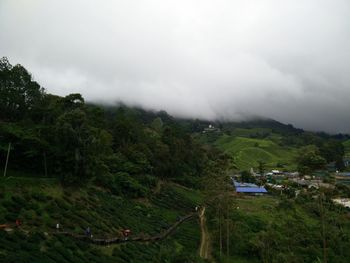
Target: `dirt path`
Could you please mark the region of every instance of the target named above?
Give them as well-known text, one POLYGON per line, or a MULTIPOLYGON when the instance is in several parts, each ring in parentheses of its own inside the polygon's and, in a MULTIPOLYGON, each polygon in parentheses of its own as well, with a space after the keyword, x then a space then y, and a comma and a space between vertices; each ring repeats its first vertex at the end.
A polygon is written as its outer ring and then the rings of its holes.
POLYGON ((199 254, 201 258, 205 259, 209 259, 210 257, 210 247, 209 236, 207 227, 206 222, 205 211, 205 207, 203 207, 200 212, 199 218, 200 217, 201 236, 201 241, 199 254))
POLYGON ((69 232, 60 232, 52 233, 55 235, 62 235, 69 236, 75 239, 88 242, 97 245, 108 245, 129 242, 154 242, 159 241, 164 239, 170 235, 176 230, 179 225, 188 220, 196 216, 198 214, 194 213, 192 213, 185 216, 183 217, 172 225, 172 226, 165 231, 154 236, 136 236, 125 239, 120 237, 110 238, 92 238, 88 237, 85 235, 79 235, 69 232))

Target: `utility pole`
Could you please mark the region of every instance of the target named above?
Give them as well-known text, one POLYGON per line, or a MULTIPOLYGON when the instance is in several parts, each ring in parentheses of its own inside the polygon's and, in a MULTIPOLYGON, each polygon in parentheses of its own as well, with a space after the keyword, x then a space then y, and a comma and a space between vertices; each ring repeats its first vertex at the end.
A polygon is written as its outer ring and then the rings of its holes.
MULTIPOLYGON (((226 217, 227 215, 226 222, 226 254, 227 258, 230 258, 230 222, 230 217, 229 213, 230 211, 229 206, 231 205, 230 200, 228 200, 228 204, 226 204, 226 217)), ((227 198, 230 199, 229 195, 227 198)))
POLYGON ((3 176, 5 177, 7 172, 7 168, 8 164, 10 151, 11 147, 11 143, 10 141, 8 148, 6 160, 4 172, 4 175, 3 176))
POLYGON ((229 208, 231 204, 230 201, 229 186, 228 184, 230 183, 230 179, 228 176, 228 180, 225 185, 226 191, 226 193, 225 194, 227 199, 226 204, 226 239, 226 255, 228 259, 229 257, 230 250, 229 248, 230 228, 229 230, 230 226, 229 223, 230 223, 229 219, 230 217, 229 212, 229 208))
POLYGON ((327 257, 326 246, 327 248, 326 239, 326 233, 325 229, 324 214, 325 210, 324 209, 323 199, 324 195, 323 193, 320 193, 319 197, 320 207, 321 220, 322 228, 322 232, 323 250, 323 263, 327 263, 327 257))
POLYGON ((222 251, 223 247, 222 238, 222 233, 221 218, 221 207, 218 209, 220 209, 219 212, 219 231, 220 247, 220 259, 222 256, 222 251))

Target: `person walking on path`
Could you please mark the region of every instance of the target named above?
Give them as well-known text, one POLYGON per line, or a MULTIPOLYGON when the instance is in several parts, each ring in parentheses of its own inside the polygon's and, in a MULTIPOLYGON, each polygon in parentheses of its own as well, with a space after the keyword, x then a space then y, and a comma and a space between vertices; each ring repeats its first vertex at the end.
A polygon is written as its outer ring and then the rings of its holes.
POLYGON ((90 227, 87 227, 85 231, 86 236, 87 236, 91 238, 92 236, 90 227))
POLYGON ((60 224, 58 222, 56 225, 56 232, 59 232, 60 230, 60 224))
POLYGON ((20 220, 18 219, 16 219, 15 223, 17 228, 19 228, 21 225, 22 224, 20 220))
POLYGON ((124 240, 127 241, 130 234, 131 234, 131 230, 127 229, 125 229, 122 231, 123 237, 124 235, 124 240))

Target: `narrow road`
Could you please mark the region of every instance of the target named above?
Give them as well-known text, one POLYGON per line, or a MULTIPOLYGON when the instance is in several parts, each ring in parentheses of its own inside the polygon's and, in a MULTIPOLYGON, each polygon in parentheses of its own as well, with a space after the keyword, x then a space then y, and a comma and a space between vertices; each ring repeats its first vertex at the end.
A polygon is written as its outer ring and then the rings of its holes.
POLYGON ((207 227, 206 222, 205 211, 205 207, 203 207, 199 215, 200 219, 201 235, 201 241, 199 254, 201 258, 205 259, 209 259, 210 255, 210 247, 209 236, 207 227))

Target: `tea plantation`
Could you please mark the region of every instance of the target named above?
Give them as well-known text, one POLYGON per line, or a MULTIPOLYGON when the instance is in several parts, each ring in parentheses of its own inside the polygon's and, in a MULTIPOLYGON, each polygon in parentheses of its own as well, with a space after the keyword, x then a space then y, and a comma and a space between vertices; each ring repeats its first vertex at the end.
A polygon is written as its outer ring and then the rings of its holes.
POLYGON ((169 183, 162 185, 161 189, 147 198, 131 200, 120 196, 115 196, 101 188, 94 186, 78 189, 62 188, 58 182, 53 179, 43 179, 17 178, 12 177, 1 180, 0 193, 0 224, 10 224, 12 231, 0 230, 0 262, 145 262, 201 262, 197 256, 200 239, 200 232, 197 216, 180 225, 174 233, 164 240, 152 243, 129 243, 107 246, 97 246, 59 235, 54 235, 56 223, 61 224, 61 231, 67 231, 82 235, 87 227, 91 228, 93 236, 102 238, 121 236, 121 230, 127 228, 131 230, 133 235, 144 235, 150 236, 158 234, 170 227, 180 217, 193 212, 195 207, 201 200, 200 193, 169 183), (18 217, 22 222, 22 226, 17 229, 13 224, 18 217))

